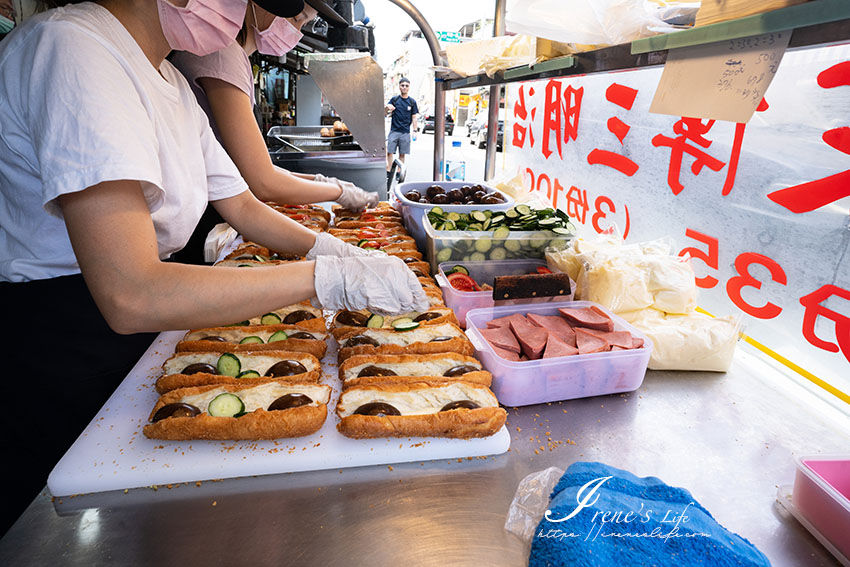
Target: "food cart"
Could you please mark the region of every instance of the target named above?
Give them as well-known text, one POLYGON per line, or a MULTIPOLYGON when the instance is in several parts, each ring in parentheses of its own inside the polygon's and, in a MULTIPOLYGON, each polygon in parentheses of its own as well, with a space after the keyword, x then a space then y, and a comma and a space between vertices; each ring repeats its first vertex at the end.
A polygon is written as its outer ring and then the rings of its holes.
MULTIPOLYGON (((755 340, 740 344, 728 373, 648 370, 637 391, 508 408, 508 421, 500 439, 442 442, 428 439, 399 439, 357 447, 330 448, 332 439, 262 444, 198 442, 186 445, 152 441, 136 435, 150 408, 150 381, 178 335, 164 333, 70 452, 75 472, 72 480, 90 488, 75 493, 65 477, 52 479, 64 494, 55 497, 45 488, 0 542, 0 564, 18 565, 255 563, 293 565, 343 565, 407 563, 413 565, 526 565, 529 545, 504 529, 506 516, 521 479, 551 466, 565 468, 576 461, 601 461, 643 476, 658 476, 671 485, 686 487, 724 526, 755 544, 776 565, 836 565, 838 560, 777 501, 787 497, 781 486, 793 482, 796 456, 849 453, 850 435, 846 394, 833 393, 765 352, 772 350, 755 340), (114 417, 135 419, 126 437, 114 417), (291 466, 296 457, 307 464, 291 466)), ((609 47, 532 68, 510 69, 492 79, 483 75, 437 83, 434 171, 436 181, 442 172, 443 88, 493 84, 496 94, 501 83, 595 74, 663 65, 676 39, 670 35, 668 44, 642 43, 609 47)), ((816 0, 807 9, 789 7, 776 32, 791 30, 790 48, 850 42, 850 16, 844 3, 816 0)), ((552 192, 559 165, 546 170, 548 157, 529 162, 536 191, 547 193, 542 177, 549 180, 548 198, 557 206, 558 191, 552 192)), ((753 29, 731 21, 701 38, 714 40, 754 36, 753 29)), ((497 104, 490 105, 486 178, 494 175, 497 104)), ((504 29, 504 1, 497 2, 496 29, 504 29)), ((602 230, 601 218, 589 213, 585 223, 602 230)), ((683 41, 699 43, 701 31, 695 28, 683 41)), ((515 121, 506 123, 506 147, 513 136, 515 121)), ((709 247, 708 265, 719 266, 709 247)), ((335 367, 326 364, 324 373, 335 374, 335 367)), ((607 197, 611 219, 615 202, 607 197)))

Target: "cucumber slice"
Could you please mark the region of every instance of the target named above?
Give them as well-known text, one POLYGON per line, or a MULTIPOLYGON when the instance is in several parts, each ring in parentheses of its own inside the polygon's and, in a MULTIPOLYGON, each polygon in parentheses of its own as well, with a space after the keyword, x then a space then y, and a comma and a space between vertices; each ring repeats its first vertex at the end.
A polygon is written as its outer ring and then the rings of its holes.
POLYGON ((491 210, 487 209, 486 209, 483 211, 485 215, 489 220, 492 217, 493 213, 491 210))
POLYGON ((461 215, 458 213, 453 211, 449 211, 446 216, 447 220, 452 221, 457 221, 461 219, 461 215))
POLYGON ((531 209, 528 205, 520 204, 515 207, 517 214, 520 215, 528 215, 532 214, 532 210, 531 209))
POLYGON ((489 251, 492 245, 492 242, 490 238, 480 238, 475 241, 474 246, 475 250, 478 252, 484 253, 489 251))
POLYGON ((482 222, 482 223, 487 220, 487 218, 486 214, 482 211, 471 211, 470 215, 472 219, 478 222, 482 222))
POLYGON ((285 331, 277 331, 271 335, 268 340, 268 343, 276 342, 285 340, 289 337, 285 331))
POLYGON ((446 275, 457 272, 462 273, 466 275, 470 275, 469 270, 465 267, 461 265, 456 265, 451 268, 451 269, 446 275))
POLYGON ((250 325, 250 321, 246 320, 241 322, 228 325, 226 326, 246 326, 250 325))
POLYGON ((421 323, 413 321, 413 319, 409 317, 402 317, 397 319, 392 322, 392 327, 397 331, 405 331, 412 330, 419 327, 421 323))
POLYGON ((266 260, 264 257, 257 255, 253 255, 253 259, 259 262, 266 262, 266 260))
POLYGON ((245 407, 241 398, 231 393, 222 393, 215 397, 208 405, 207 411, 210 416, 217 417, 236 417, 245 413, 245 407))
POLYGON ((509 240, 504 240, 503 245, 506 249, 512 252, 518 252, 521 248, 521 240, 513 240, 507 239, 509 240))
POLYGON ((363 245, 369 242, 368 239, 362 239, 357 242, 357 246, 359 247, 363 247, 363 245))
POLYGON ((241 363, 238 357, 231 353, 224 353, 219 358, 217 362, 216 368, 219 375, 235 377, 241 372, 241 363))
POLYGON ((505 216, 510 219, 515 219, 521 215, 517 212, 515 207, 505 211, 505 216))
POLYGON ((431 208, 430 214, 439 215, 443 215, 444 211, 438 206, 433 206, 435 207, 431 208))
POLYGON ((263 315, 260 322, 263 325, 271 325, 280 324, 282 321, 279 315, 270 312, 263 315))
POLYGON ((503 223, 507 217, 503 214, 498 214, 491 217, 491 226, 497 225, 503 223))
POLYGON ((453 250, 449 247, 441 249, 437 252, 436 257, 438 262, 445 262, 451 260, 453 250))
POLYGON ((504 260, 507 256, 507 252, 505 248, 501 247, 496 247, 491 250, 489 255, 489 259, 494 260, 504 260))
POLYGON ((560 227, 555 227, 551 229, 551 230, 557 234, 567 235, 571 235, 572 233, 568 228, 562 227, 558 226, 560 227))
POLYGON ((372 314, 368 319, 366 323, 366 328, 381 328, 384 323, 384 317, 377 314, 372 314))
POLYGON ((505 240, 509 237, 510 233, 510 229, 507 227, 500 227, 493 231, 493 239, 498 240, 505 240))
POLYGON ((561 222, 559 218, 550 217, 548 218, 544 218, 538 221, 538 224, 542 227, 551 227, 555 225, 560 225, 561 222))
POLYGON ((263 344, 264 342, 262 338, 258 336, 247 336, 240 340, 239 344, 263 344))
POLYGON ((490 219, 486 219, 482 225, 482 231, 488 231, 490 228, 491 223, 490 219))
POLYGON ((484 261, 486 260, 486 257, 484 253, 480 252, 474 252, 469 256, 469 260, 477 262, 484 261))
POLYGON ((456 230, 456 225, 454 221, 448 220, 443 225, 441 229, 442 230, 456 230))
POLYGON ((260 373, 254 370, 247 370, 239 373, 236 377, 237 379, 246 378, 261 378, 260 373))

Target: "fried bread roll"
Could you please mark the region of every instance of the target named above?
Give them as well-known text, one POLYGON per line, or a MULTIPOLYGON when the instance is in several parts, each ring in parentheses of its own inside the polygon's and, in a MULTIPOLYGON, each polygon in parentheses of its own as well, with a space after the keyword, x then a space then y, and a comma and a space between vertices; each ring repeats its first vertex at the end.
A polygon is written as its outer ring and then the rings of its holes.
POLYGON ((339 237, 355 237, 359 238, 380 237, 383 235, 390 236, 395 236, 397 235, 406 236, 407 232, 403 227, 394 225, 386 228, 374 228, 370 227, 357 229, 333 228, 329 228, 328 232, 333 235, 339 237))
POLYGON ((393 227, 404 227, 400 217, 384 217, 379 219, 367 221, 347 220, 334 220, 334 226, 339 229, 354 229, 373 228, 378 229, 385 228, 389 229, 393 227))
POLYGON ((455 352, 466 355, 473 355, 474 348, 461 329, 456 325, 449 323, 443 323, 436 325, 427 325, 408 331, 400 331, 385 329, 355 329, 337 339, 340 345, 339 360, 341 362, 354 355, 364 354, 368 355, 385 354, 429 354, 443 352, 455 352))
POLYGON ((370 328, 394 329, 392 322, 402 318, 409 318, 422 325, 434 325, 445 323, 459 324, 453 310, 447 307, 441 308, 432 308, 423 313, 417 312, 411 312, 392 315, 374 316, 366 310, 358 311, 339 311, 333 318, 331 332, 337 339, 356 330, 367 328, 367 322, 373 319, 370 328), (379 317, 382 321, 379 327, 377 323, 373 321, 379 317))
POLYGON ((481 363, 475 358, 455 353, 440 353, 421 355, 356 355, 345 360, 339 367, 339 377, 343 384, 344 389, 352 386, 388 382, 418 382, 424 380, 457 381, 470 382, 490 387, 492 375, 482 368, 481 363))
POLYGON ((496 397, 487 387, 470 383, 434 381, 402 384, 381 384, 351 387, 342 392, 336 411, 341 420, 337 427, 345 437, 360 438, 399 437, 439 437, 462 438, 485 437, 495 434, 505 423, 506 413, 498 404, 496 397))
POLYGON ((175 351, 180 352, 238 352, 272 350, 282 350, 308 353, 320 359, 326 354, 328 333, 316 331, 309 332, 295 325, 282 325, 273 325, 213 327, 189 331, 177 345, 175 351))
POLYGON ((257 316, 237 324, 241 326, 254 325, 288 324, 293 325, 308 331, 321 331, 323 332, 327 330, 321 309, 312 306, 309 300, 302 302, 282 307, 271 312, 257 316))
POLYGON ((147 438, 170 440, 255 440, 297 437, 313 434, 325 423, 331 388, 325 385, 292 383, 274 381, 247 387, 241 384, 213 385, 177 389, 162 395, 157 402, 150 416, 151 423, 142 428, 147 438), (230 416, 231 408, 241 409, 244 413, 230 416))
POLYGON ((297 205, 281 204, 270 202, 265 203, 279 212, 295 214, 303 214, 322 219, 329 222, 331 220, 332 216, 330 212, 318 205, 297 205))
POLYGON ((359 212, 355 212, 347 209, 341 205, 336 205, 332 206, 332 211, 335 217, 349 217, 358 219, 364 216, 368 217, 376 215, 394 215, 399 217, 402 215, 387 201, 381 201, 373 208, 369 208, 359 212))
POLYGON ((225 256, 224 260, 251 260, 264 262, 273 261, 299 261, 305 259, 301 256, 292 254, 284 254, 273 251, 266 247, 254 243, 246 242, 235 248, 232 252, 225 256))
POLYGON ((251 352, 177 352, 163 363, 163 375, 156 381, 156 389, 160 394, 179 388, 216 384, 243 384, 247 385, 275 381, 304 382, 317 382, 321 373, 321 368, 318 358, 307 353, 278 350, 251 352))

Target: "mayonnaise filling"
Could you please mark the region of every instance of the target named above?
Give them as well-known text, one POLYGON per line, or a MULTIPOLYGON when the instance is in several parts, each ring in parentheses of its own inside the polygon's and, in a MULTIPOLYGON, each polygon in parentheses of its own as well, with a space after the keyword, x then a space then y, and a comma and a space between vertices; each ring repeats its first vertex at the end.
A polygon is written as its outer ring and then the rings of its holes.
POLYGON ((436 360, 396 363, 366 363, 347 369, 344 373, 344 380, 356 378, 362 369, 368 366, 375 366, 392 370, 399 376, 442 376, 448 370, 456 366, 465 365, 469 365, 481 369, 480 364, 476 361, 465 362, 449 359, 440 359, 436 360))
MULTIPOLYGON (((239 341, 248 336, 257 336, 263 339, 264 343, 268 343, 268 339, 277 331, 270 330, 246 331, 242 328, 236 328, 232 329, 227 329, 205 330, 188 333, 184 338, 185 341, 196 341, 208 336, 221 336, 230 342, 239 343, 239 341)), ((289 334, 299 332, 306 332, 318 340, 324 340, 325 336, 317 336, 318 333, 297 329, 283 331, 289 334)))
MULTIPOLYGON (((231 353, 241 361, 241 371, 254 370, 263 375, 273 365, 283 360, 293 360, 302 364, 308 372, 316 369, 315 363, 307 356, 297 356, 296 352, 285 358, 260 354, 231 353)), ((222 353, 212 352, 202 353, 179 353, 168 359, 164 365, 165 375, 180 374, 187 365, 198 363, 207 363, 215 367, 222 353)))
MULTIPOLYGON (((437 337, 447 336, 452 337, 458 337, 463 336, 461 331, 450 324, 440 324, 438 325, 427 325, 408 331, 392 331, 384 329, 364 329, 356 334, 364 335, 373 338, 380 344, 388 344, 406 346, 415 343, 426 343, 437 337)), ((342 342, 347 341, 349 337, 342 342)))
POLYGON ((342 393, 337 409, 341 418, 351 415, 361 406, 373 402, 381 402, 389 404, 396 408, 402 415, 426 415, 439 413, 442 408, 450 403, 463 400, 473 401, 481 407, 498 407, 498 402, 494 394, 487 388, 475 388, 468 385, 456 384, 397 392, 387 392, 371 389, 351 389, 342 393))
POLYGON ((330 386, 317 385, 283 384, 272 382, 241 390, 230 392, 223 387, 215 388, 200 394, 181 397, 180 402, 189 404, 199 408, 202 412, 206 412, 210 402, 221 393, 232 393, 241 399, 245 407, 245 411, 249 413, 258 409, 267 409, 269 405, 281 396, 297 393, 307 395, 312 401, 310 405, 317 406, 328 402, 331 390, 330 386))

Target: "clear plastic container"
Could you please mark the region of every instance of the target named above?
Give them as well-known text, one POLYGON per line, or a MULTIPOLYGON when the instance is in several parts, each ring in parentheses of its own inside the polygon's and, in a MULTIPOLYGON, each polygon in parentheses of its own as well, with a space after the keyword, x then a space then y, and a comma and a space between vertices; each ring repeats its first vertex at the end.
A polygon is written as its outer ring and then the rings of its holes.
MULTIPOLYGON (((439 264, 439 271, 435 272, 435 278, 442 290, 445 303, 449 308, 453 309, 461 326, 465 328, 466 324, 466 313, 472 309, 491 307, 497 304, 509 304, 505 302, 494 302, 491 290, 476 292, 468 292, 457 290, 450 285, 445 273, 457 265, 461 265, 467 269, 471 277, 480 285, 484 284, 493 285, 495 277, 509 275, 520 275, 534 273, 538 267, 546 267, 546 261, 531 259, 514 259, 516 260, 467 262, 447 262, 439 264)), ((572 300, 573 296, 572 288, 570 294, 566 296, 509 300, 511 304, 531 304, 558 301, 572 300)))
MULTIPOLYGON (((428 187, 435 185, 443 187, 446 191, 468 185, 480 184, 472 181, 456 181, 446 182, 425 181, 421 182, 408 182, 396 186, 392 199, 395 208, 401 212, 405 226, 410 234, 415 240, 420 251, 426 252, 426 237, 423 225, 423 218, 426 212, 438 205, 443 211, 450 212, 468 213, 474 210, 507 210, 515 205, 514 200, 505 193, 499 192, 506 199, 506 203, 488 205, 472 204, 463 205, 451 204, 434 204, 413 202, 404 197, 407 192, 414 190, 424 194, 428 187)), ((480 183, 486 190, 488 194, 496 192, 496 189, 480 183)), ((432 262, 432 271, 436 271, 436 264, 432 262)))
POLYGON ((798 513, 804 517, 819 534, 825 540, 832 546, 831 552, 837 552, 844 556, 835 555, 845 561, 850 560, 850 455, 843 456, 796 457, 796 472, 792 495, 792 502, 798 513))
POLYGON ((494 239, 492 231, 436 231, 426 215, 420 220, 425 233, 425 244, 423 250, 430 262, 433 274, 437 272, 439 263, 448 262, 459 263, 473 261, 519 259, 542 259, 548 246, 564 248, 572 237, 568 235, 561 235, 551 231, 511 231, 505 239, 494 239))
POLYGON ((574 301, 527 305, 515 305, 473 309, 466 313, 467 328, 466 332, 476 349, 476 355, 493 375, 492 389, 501 404, 508 406, 519 406, 632 391, 640 387, 643 381, 653 346, 648 337, 605 308, 594 303, 585 301, 574 301), (480 333, 478 329, 486 329, 488 321, 516 313, 524 314, 558 315, 558 309, 563 307, 580 308, 595 305, 601 309, 613 320, 615 331, 629 331, 633 336, 644 339, 644 348, 561 357, 521 362, 509 361, 497 355, 493 349, 480 333))

